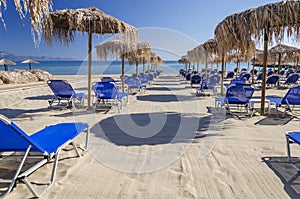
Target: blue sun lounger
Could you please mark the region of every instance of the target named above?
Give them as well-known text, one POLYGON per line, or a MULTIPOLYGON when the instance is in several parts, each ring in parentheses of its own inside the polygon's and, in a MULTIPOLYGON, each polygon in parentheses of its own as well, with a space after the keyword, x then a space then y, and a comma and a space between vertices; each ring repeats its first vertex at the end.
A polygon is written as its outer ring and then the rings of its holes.
POLYGON ((146 85, 141 84, 141 80, 140 80, 136 77, 128 77, 125 82, 127 84, 128 88, 128 93, 133 93, 133 91, 138 90, 139 92, 143 91, 143 93, 145 93, 146 87, 146 85))
POLYGON ((215 98, 215 106, 216 108, 221 107, 225 107, 228 113, 233 114, 231 115, 236 115, 233 111, 233 106, 235 106, 239 113, 240 111, 241 113, 241 108, 245 108, 247 114, 250 107, 250 99, 251 99, 254 92, 254 88, 247 84, 239 84, 233 85, 235 84, 228 86, 225 97, 219 97, 215 98))
POLYGON ((287 111, 289 111, 293 114, 295 114, 294 111, 295 109, 300 107, 300 86, 297 86, 290 88, 286 94, 283 98, 279 97, 266 97, 266 99, 270 100, 270 103, 276 106, 277 113, 279 107, 284 107, 285 109, 283 116, 285 115, 287 111))
POLYGON ((128 94, 125 92, 119 92, 117 88, 113 83, 105 82, 94 82, 92 86, 96 98, 94 103, 94 109, 97 110, 107 110, 111 108, 113 106, 117 106, 118 108, 119 113, 121 108, 122 110, 123 103, 125 100, 125 104, 128 103, 128 94))
POLYGON ((286 139, 287 153, 288 162, 291 163, 298 172, 300 172, 300 169, 294 164, 292 164, 293 162, 291 160, 291 155, 290 144, 294 143, 298 143, 296 144, 300 145, 300 132, 291 131, 287 131, 285 135, 286 135, 286 139))
POLYGON ((52 99, 48 101, 50 106, 50 108, 57 99, 58 103, 57 105, 62 105, 61 102, 62 100, 66 100, 67 102, 66 107, 69 107, 67 108, 74 106, 75 108, 75 100, 78 100, 79 102, 79 107, 82 107, 84 102, 84 93, 76 93, 72 86, 67 81, 61 80, 49 80, 47 83, 51 90, 53 91, 54 95, 52 99))
POLYGON ((50 126, 47 127, 31 135, 28 135, 13 122, 4 116, 0 114, 0 126, 1 130, 0 141, 0 153, 1 157, 0 161, 5 158, 9 158, 15 154, 8 154, 17 152, 23 155, 19 165, 13 177, 8 179, 0 177, 0 184, 8 184, 6 191, 0 196, 1 197, 9 193, 19 180, 23 181, 29 189, 36 197, 40 197, 42 195, 52 186, 54 182, 60 152, 66 145, 72 144, 79 158, 80 154, 73 140, 80 134, 85 131, 86 132, 85 149, 87 149, 88 141, 88 125, 83 123, 62 123, 50 126), (54 159, 52 172, 49 184, 43 190, 37 191, 36 187, 29 181, 28 176, 42 166, 52 161, 54 159), (26 159, 33 158, 40 158, 39 162, 28 169, 24 171, 26 159))

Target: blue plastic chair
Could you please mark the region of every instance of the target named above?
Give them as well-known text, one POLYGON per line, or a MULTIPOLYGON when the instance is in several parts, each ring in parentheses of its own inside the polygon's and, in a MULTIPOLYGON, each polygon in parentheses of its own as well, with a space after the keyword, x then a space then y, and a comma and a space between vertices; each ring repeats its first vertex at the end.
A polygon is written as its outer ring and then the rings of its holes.
POLYGON ((233 115, 237 115, 232 111, 234 106, 235 106, 239 113, 240 111, 241 113, 241 108, 245 108, 247 114, 250 107, 250 100, 252 97, 254 92, 254 88, 253 88, 248 84, 238 84, 234 85, 235 84, 228 86, 225 97, 219 97, 215 98, 215 107, 217 108, 221 107, 225 107, 228 113, 232 114, 233 115))
POLYGON ((94 92, 95 96, 96 99, 92 100, 94 101, 94 109, 97 110, 107 110, 114 106, 115 106, 119 107, 118 108, 119 113, 123 106, 123 103, 128 103, 128 94, 125 92, 119 92, 117 88, 113 83, 105 82, 95 82, 92 84, 92 88, 94 92))
POLYGON ((9 185, 6 190, 1 196, 2 197, 10 192, 17 182, 19 180, 23 181, 35 197, 39 197, 45 193, 54 183, 57 166, 60 152, 66 145, 72 144, 78 156, 81 156, 73 140, 82 132, 86 132, 85 149, 87 149, 88 143, 88 133, 89 135, 88 125, 83 123, 62 123, 50 126, 47 127, 35 133, 29 135, 27 134, 13 122, 4 116, 0 114, 0 125, 1 133, 0 138, 0 151, 2 157, 1 162, 4 158, 13 156, 12 152, 19 152, 23 154, 23 156, 17 169, 13 177, 9 179, 0 178, 0 183, 9 185), (52 162, 53 158, 54 160, 50 183, 42 190, 37 190, 35 185, 29 181, 27 177, 39 168, 48 163, 52 162), (28 169, 24 171, 24 166, 29 158, 33 156, 37 161, 39 157, 40 161, 28 169))
POLYGON ((272 75, 268 77, 267 76, 266 84, 269 88, 270 85, 274 85, 274 86, 278 83, 279 79, 279 76, 277 75, 272 75))
POLYGON ((294 112, 294 110, 296 110, 297 106, 299 109, 300 101, 300 86, 296 86, 289 89, 289 90, 283 98, 279 97, 266 97, 267 100, 270 100, 270 103, 276 106, 277 114, 278 112, 278 108, 280 107, 284 107, 285 109, 283 115, 283 117, 286 113, 288 111, 296 115, 294 112))
POLYGON ((49 80, 47 83, 51 90, 53 91, 54 95, 51 100, 48 100, 50 107, 51 107, 56 100, 58 101, 57 105, 62 105, 61 102, 63 100, 67 100, 66 107, 70 107, 74 106, 75 108, 75 100, 78 100, 79 102, 79 107, 82 107, 84 103, 84 93, 76 93, 72 86, 67 81, 63 80, 49 80))

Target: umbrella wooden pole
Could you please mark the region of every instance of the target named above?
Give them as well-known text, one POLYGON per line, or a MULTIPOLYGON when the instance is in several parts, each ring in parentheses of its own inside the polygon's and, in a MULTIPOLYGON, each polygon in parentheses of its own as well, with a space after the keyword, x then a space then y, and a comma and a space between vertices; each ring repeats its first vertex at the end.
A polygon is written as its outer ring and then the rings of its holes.
POLYGON ((145 74, 145 58, 143 56, 143 74, 145 74))
POLYGON ((31 63, 29 63, 29 70, 31 70, 31 63))
POLYGON ((252 84, 254 84, 254 63, 252 63, 252 67, 253 65, 252 70, 252 84))
POLYGON ((224 87, 223 89, 224 85, 224 78, 225 64, 225 55, 223 51, 222 54, 222 67, 221 82, 221 95, 225 95, 224 91, 224 87))
POLYGON ((124 55, 122 55, 122 92, 126 91, 125 90, 125 78, 124 80, 125 70, 124 59, 125 59, 124 55))
POLYGON ((208 67, 208 53, 206 50, 206 57, 205 64, 206 66, 205 71, 205 75, 207 79, 208 67))
POLYGON ((91 106, 91 81, 92 65, 92 32, 90 28, 88 35, 88 107, 90 110, 91 106))
POLYGON ((265 29, 264 34, 264 46, 263 63, 262 80, 262 84, 261 101, 261 107, 260 114, 263 115, 265 114, 265 106, 266 88, 266 72, 267 64, 268 46, 269 36, 267 30, 268 29, 265 29))
MULTIPOLYGON (((282 56, 280 52, 279 54, 278 65, 278 76, 280 74, 281 66, 281 60, 282 56)), ((278 88, 280 85, 280 81, 278 81, 278 88)), ((275 67, 275 66, 274 65, 274 67, 275 67)))
POLYGON ((136 61, 136 77, 138 77, 138 61, 136 61))

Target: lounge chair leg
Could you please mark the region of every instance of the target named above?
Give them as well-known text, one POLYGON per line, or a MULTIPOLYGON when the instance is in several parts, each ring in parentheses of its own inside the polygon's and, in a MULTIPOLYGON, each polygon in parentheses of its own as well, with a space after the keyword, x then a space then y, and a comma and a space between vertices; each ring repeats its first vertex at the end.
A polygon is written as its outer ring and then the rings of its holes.
POLYGON ((88 149, 89 135, 90 131, 88 127, 86 130, 86 136, 85 149, 86 151, 88 149))
POLYGON ((73 146, 76 153, 78 157, 82 157, 81 156, 75 143, 75 142, 72 141, 71 143, 73 146))
POLYGON ((10 193, 10 192, 14 186, 15 184, 15 182, 17 179, 25 162, 30 150, 32 146, 30 145, 27 149, 23 157, 21 162, 20 163, 18 168, 13 178, 11 179, 6 179, 8 180, 3 182, 3 183, 7 182, 11 182, 7 189, 5 193, 0 196, 3 197, 9 193, 10 193))
POLYGON ((55 180, 55 177, 58 163, 59 155, 60 152, 58 152, 55 157, 55 160, 53 164, 54 164, 52 170, 51 179, 50 177, 50 182, 45 189, 43 189, 40 193, 35 189, 30 181, 29 182, 26 175, 24 179, 21 180, 26 184, 26 185, 34 196, 37 197, 41 197, 44 193, 50 189, 53 184, 55 180))
POLYGON ((286 139, 287 149, 287 153, 288 163, 292 163, 291 161, 290 154, 291 156, 290 149, 289 137, 288 134, 290 132, 287 132, 286 135, 286 139))

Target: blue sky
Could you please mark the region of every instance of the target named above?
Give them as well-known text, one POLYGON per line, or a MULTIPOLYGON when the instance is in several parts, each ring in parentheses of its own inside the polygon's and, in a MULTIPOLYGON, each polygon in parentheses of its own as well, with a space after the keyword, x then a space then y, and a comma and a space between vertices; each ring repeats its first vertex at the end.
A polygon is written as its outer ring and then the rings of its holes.
MULTIPOLYGON (((113 0, 53 0, 53 11, 67 8, 74 9, 78 8, 95 7, 132 25, 141 30, 141 35, 142 39, 147 40, 158 49, 157 53, 161 55, 165 59, 174 59, 181 54, 213 37, 215 26, 227 16, 236 12, 244 10, 251 7, 255 7, 277 1, 267 0, 211 0, 207 1, 203 0, 190 0, 186 1, 178 0, 113 0), (166 51, 171 53, 163 52, 166 51)), ((59 57, 66 57, 80 59, 85 59, 87 55, 87 35, 79 33, 76 35, 75 42, 65 46, 54 42, 52 46, 46 46, 43 40, 36 48, 31 36, 31 32, 28 15, 23 19, 20 18, 12 1, 8 1, 7 9, 3 11, 3 17, 5 21, 6 30, 0 22, 0 51, 5 51, 20 55, 31 55, 59 57)), ((104 36, 93 36, 93 47, 103 41, 104 36)))

